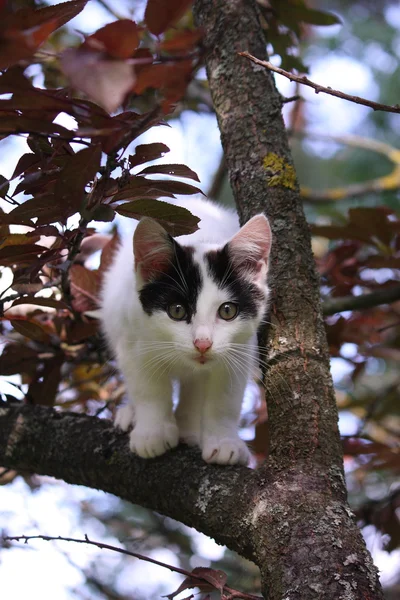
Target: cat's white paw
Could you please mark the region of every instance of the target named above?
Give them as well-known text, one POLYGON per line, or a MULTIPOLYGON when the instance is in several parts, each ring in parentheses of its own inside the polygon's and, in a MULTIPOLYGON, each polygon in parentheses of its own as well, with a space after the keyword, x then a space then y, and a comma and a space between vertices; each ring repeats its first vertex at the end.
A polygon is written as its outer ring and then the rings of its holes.
POLYGON ((128 404, 118 408, 115 418, 114 423, 115 427, 119 428, 123 431, 127 431, 130 427, 134 425, 134 417, 135 413, 132 404, 128 404))
POLYGON ((202 445, 202 457, 207 463, 224 464, 234 465, 239 464, 248 465, 251 456, 250 452, 245 443, 238 437, 223 437, 211 436, 204 439, 202 445))
POLYGON ((130 435, 130 449, 139 456, 143 458, 153 458, 163 454, 167 451, 177 446, 179 441, 179 434, 177 424, 168 422, 161 425, 147 429, 136 426, 130 435))

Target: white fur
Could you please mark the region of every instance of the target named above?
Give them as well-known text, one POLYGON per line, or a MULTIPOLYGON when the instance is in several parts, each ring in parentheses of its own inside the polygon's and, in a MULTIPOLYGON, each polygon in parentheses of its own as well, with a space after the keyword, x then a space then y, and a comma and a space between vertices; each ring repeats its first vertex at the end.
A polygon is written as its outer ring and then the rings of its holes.
MULTIPOLYGON (((104 331, 126 381, 130 403, 118 411, 115 424, 124 430, 134 426, 130 436, 130 448, 143 458, 155 457, 176 446, 180 439, 200 447, 204 461, 222 464, 248 464, 249 452, 237 431, 243 394, 251 372, 256 354, 256 333, 266 306, 261 307, 257 318, 226 321, 218 318, 217 311, 222 303, 230 301, 226 291, 220 289, 207 274, 202 256, 207 249, 222 247, 239 229, 238 217, 234 212, 204 200, 196 198, 175 203, 186 207, 201 218, 200 230, 191 235, 176 238, 179 244, 195 247, 194 259, 200 266, 204 282, 197 304, 197 310, 189 324, 184 321, 173 321, 166 312, 160 311, 150 316, 144 312, 139 300, 134 265, 132 238, 124 240, 105 278, 102 301, 101 318, 104 331), (207 352, 208 361, 203 365, 195 360, 199 355, 194 346, 195 339, 210 339, 213 347, 207 352), (179 405, 173 413, 172 381, 179 381, 179 405)), ((258 284, 268 298, 268 291, 265 279, 258 284)))

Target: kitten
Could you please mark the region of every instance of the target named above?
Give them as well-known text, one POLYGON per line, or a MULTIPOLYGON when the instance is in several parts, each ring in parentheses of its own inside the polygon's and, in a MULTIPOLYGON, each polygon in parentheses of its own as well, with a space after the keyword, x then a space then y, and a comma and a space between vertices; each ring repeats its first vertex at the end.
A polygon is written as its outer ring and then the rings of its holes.
POLYGON ((145 217, 137 224, 133 239, 123 241, 105 278, 102 296, 101 320, 106 337, 125 379, 130 403, 118 410, 114 424, 124 430, 134 427, 130 435, 130 449, 143 458, 155 457, 176 446, 180 439, 190 445, 200 446, 205 462, 224 464, 247 464, 250 456, 248 448, 238 435, 238 424, 244 391, 256 360, 256 331, 266 311, 269 292, 267 284, 268 261, 271 244, 271 231, 266 217, 261 214, 254 217, 240 229, 237 215, 232 211, 201 199, 193 199, 181 203, 200 219, 200 229, 193 234, 174 239, 154 220, 145 217), (174 414, 172 397, 179 385, 179 402, 174 414))

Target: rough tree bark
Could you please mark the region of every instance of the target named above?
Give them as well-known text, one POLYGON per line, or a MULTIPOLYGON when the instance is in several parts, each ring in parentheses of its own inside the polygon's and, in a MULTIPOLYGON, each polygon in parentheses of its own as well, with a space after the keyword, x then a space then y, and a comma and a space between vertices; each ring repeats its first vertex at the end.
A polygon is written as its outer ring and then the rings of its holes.
POLYGON ((6 406, 0 408, 0 465, 7 467, 32 471, 61 478, 68 482, 101 489, 160 512, 193 526, 255 562, 261 569, 264 597, 273 600, 373 600, 382 598, 377 573, 347 504, 337 418, 319 297, 318 280, 314 270, 309 235, 298 192, 298 188, 281 114, 281 99, 275 88, 271 73, 238 56, 238 51, 247 51, 261 59, 266 58, 255 2, 250 0, 195 0, 195 18, 205 31, 206 60, 211 91, 219 122, 226 160, 240 215, 243 220, 263 209, 270 218, 274 234, 274 248, 272 260, 273 324, 268 345, 269 369, 270 458, 266 466, 256 471, 240 467, 220 467, 203 464, 197 451, 180 448, 156 460, 146 461, 129 454, 126 435, 117 433, 108 421, 68 414, 60 414, 46 408, 6 406))
POLYGON ((365 568, 364 560, 368 561, 360 535, 348 513, 335 399, 329 368, 328 350, 322 318, 318 279, 315 272, 309 233, 302 206, 281 111, 282 100, 275 86, 272 74, 237 54, 246 51, 262 60, 267 60, 265 42, 259 21, 256 2, 252 0, 195 0, 195 19, 205 32, 206 66, 211 93, 220 128, 226 163, 239 213, 243 220, 262 210, 270 217, 274 236, 272 263, 272 326, 269 337, 267 385, 272 393, 268 395, 270 454, 268 465, 261 470, 271 478, 266 492, 270 503, 272 488, 280 491, 274 511, 259 509, 259 527, 265 532, 263 565, 259 562, 264 580, 264 594, 269 590, 270 598, 370 598, 373 589, 379 598, 378 588, 365 576, 363 584, 355 573, 365 568), (345 569, 349 560, 353 563, 352 574, 345 569), (339 521, 343 528, 339 540, 337 526, 339 521))

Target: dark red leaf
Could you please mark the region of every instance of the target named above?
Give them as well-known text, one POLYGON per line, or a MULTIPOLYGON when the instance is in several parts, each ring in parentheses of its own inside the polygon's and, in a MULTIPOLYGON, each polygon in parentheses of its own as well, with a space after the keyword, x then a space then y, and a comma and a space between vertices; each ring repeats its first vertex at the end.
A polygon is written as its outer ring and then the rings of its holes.
POLYGON ((58 177, 54 190, 54 194, 57 204, 65 208, 74 212, 78 211, 81 207, 85 192, 85 188, 88 183, 93 180, 100 167, 101 156, 102 154, 100 145, 96 144, 82 150, 69 157, 64 167, 58 177))
POLYGON ((0 249, 0 265, 5 266, 11 266, 16 264, 20 267, 28 264, 36 260, 39 254, 47 250, 45 247, 35 244, 23 244, 21 245, 12 245, 6 246, 0 249))
POLYGON ((5 198, 5 197, 8 192, 9 186, 9 182, 4 176, 0 174, 0 197, 5 198))
POLYGON ((108 24, 97 31, 85 40, 84 46, 99 51, 103 51, 114 58, 125 59, 130 58, 138 46, 140 41, 139 36, 139 30, 137 24, 133 21, 129 19, 122 19, 108 24))
MULTIPOLYGON (((22 233, 10 233, 7 231, 4 237, 1 237, 0 242, 0 248, 4 248, 7 246, 19 246, 27 244, 35 244, 41 236, 37 234, 28 236, 28 234, 22 233)), ((32 234, 36 232, 28 232, 32 234)))
POLYGON ((34 89, 30 81, 24 74, 24 68, 17 66, 8 69, 0 75, 0 93, 2 94, 11 93, 31 90, 34 89))
POLYGON ((102 251, 100 262, 99 271, 100 275, 103 276, 104 272, 108 270, 113 260, 116 251, 120 243, 120 239, 118 234, 114 234, 110 241, 105 245, 102 251))
POLYGON ((394 237, 394 233, 393 222, 388 219, 388 215, 393 211, 385 207, 360 207, 349 210, 349 222, 343 226, 324 226, 312 225, 311 227, 313 234, 323 236, 332 239, 357 240, 377 246, 383 245, 388 246, 394 237))
POLYGON ((59 354, 45 361, 43 369, 40 370, 37 377, 29 386, 27 394, 27 400, 33 403, 53 407, 61 378, 61 370, 64 360, 64 354, 59 354))
POLYGON ((68 309, 68 306, 63 301, 52 298, 41 297, 31 296, 25 296, 14 301, 11 308, 18 305, 25 304, 31 304, 37 306, 42 306, 49 307, 57 309, 68 309))
POLYGON ((30 219, 37 217, 38 219, 37 224, 41 225, 59 221, 64 222, 78 210, 68 205, 62 205, 56 202, 54 195, 45 195, 28 200, 16 208, 7 215, 8 220, 5 222, 20 224, 31 224, 30 219))
POLYGON ((139 95, 149 88, 160 89, 167 87, 177 65, 161 64, 153 64, 143 68, 138 74, 136 82, 134 86, 134 91, 139 95))
POLYGON ((64 3, 39 9, 31 8, 26 8, 15 12, 6 16, 2 21, 0 25, 0 69, 3 69, 23 59, 30 57, 52 32, 79 14, 86 4, 87 0, 74 0, 64 3))
POLYGON ((155 64, 145 67, 137 73, 137 80, 133 89, 134 93, 141 94, 148 88, 161 89, 165 99, 162 105, 163 114, 168 114, 173 108, 176 103, 182 98, 191 79, 193 74, 193 65, 191 60, 183 60, 176 64, 155 64))
POLYGON ((76 311, 83 312, 98 308, 98 304, 100 287, 100 277, 97 271, 92 271, 80 265, 73 265, 70 270, 71 291, 74 298, 73 305, 76 311))
POLYGON ((49 21, 57 20, 57 27, 61 27, 81 12, 85 6, 88 0, 72 0, 58 4, 38 9, 26 8, 18 11, 10 15, 4 20, 3 25, 5 26, 23 30, 28 30, 49 21))
POLYGON ((39 165, 40 161, 39 157, 33 153, 27 153, 22 155, 18 162, 11 179, 13 179, 17 177, 30 168, 34 165, 39 165))
POLYGON ((221 570, 217 570, 209 568, 201 567, 197 567, 192 570, 192 574, 200 577, 212 585, 212 587, 222 593, 227 580, 227 574, 221 570))
POLYGON ((61 54, 61 62, 62 70, 69 79, 73 87, 82 91, 91 99, 109 112, 114 112, 123 102, 128 92, 132 90, 136 80, 133 66, 126 61, 108 58, 101 52, 81 48, 68 48, 61 54))
POLYGON ((151 198, 168 197, 172 197, 176 194, 190 195, 198 193, 202 193, 200 189, 194 186, 182 182, 166 180, 153 180, 138 176, 132 176, 129 184, 113 197, 113 202, 122 200, 147 197, 151 198))
POLYGON ((4 31, 0 31, 0 69, 5 69, 15 64, 21 60, 29 57, 34 54, 37 49, 58 26, 56 20, 52 20, 27 30, 21 30, 9 28, 4 31))
POLYGON ((26 234, 27 237, 35 236, 39 235, 40 236, 59 237, 60 233, 56 227, 51 225, 47 225, 49 226, 40 226, 35 228, 35 230, 27 233, 26 234))
POLYGON ((178 177, 187 178, 193 179, 197 181, 200 181, 196 173, 185 165, 179 164, 163 164, 159 165, 155 165, 147 167, 138 173, 138 175, 145 174, 163 174, 174 175, 178 177))
POLYGON ((70 139, 74 139, 75 133, 60 125, 40 119, 33 118, 29 118, 22 116, 7 116, 5 113, 0 116, 0 134, 37 133, 43 135, 61 135, 70 139))
POLYGON ((142 114, 134 113, 133 111, 125 112, 113 117, 113 120, 118 127, 118 130, 114 133, 112 133, 102 141, 103 151, 109 153, 122 147, 125 148, 134 140, 153 126, 160 124, 160 114, 159 110, 155 110, 142 114))
POLYGON ((167 39, 162 41, 159 46, 160 50, 165 51, 172 54, 175 53, 187 52, 191 50, 197 43, 202 38, 203 34, 201 30, 187 30, 175 32, 173 36, 167 39))
POLYGON ((64 110, 71 112, 72 101, 65 98, 55 96, 47 91, 34 88, 28 88, 30 89, 14 92, 12 99, 4 100, 0 100, 0 106, 2 110, 15 110, 24 111, 25 116, 42 116, 44 112, 48 117, 49 111, 56 113, 55 115, 64 110))
POLYGON ((70 344, 74 344, 79 343, 96 334, 98 330, 99 325, 97 320, 93 319, 93 320, 87 322, 81 321, 70 321, 67 326, 67 342, 70 344))
POLYGON ((153 55, 148 48, 139 48, 134 52, 130 62, 135 66, 135 73, 138 74, 142 68, 152 63, 154 59, 153 55))
POLYGON ((0 358, 0 375, 9 375, 26 373, 30 374, 34 374, 36 370, 36 365, 38 361, 37 352, 29 347, 25 344, 14 343, 10 343, 5 346, 0 358))
POLYGON ((13 318, 10 314, 10 321, 15 330, 19 333, 25 337, 38 341, 46 343, 50 342, 50 335, 51 333, 48 328, 47 328, 38 322, 34 320, 26 318, 13 318))
POLYGON ((155 35, 159 35, 169 27, 174 24, 185 14, 192 2, 192 0, 148 0, 145 12, 145 21, 150 31, 155 35))
POLYGON ((198 229, 199 218, 192 215, 189 210, 163 202, 155 200, 145 200, 141 199, 124 204, 115 209, 120 214, 132 218, 139 219, 145 216, 155 218, 171 235, 175 236, 184 235, 192 233, 198 229))
POLYGON ((169 600, 173 600, 178 594, 187 589, 191 589, 196 587, 205 592, 216 590, 222 594, 227 580, 227 576, 226 573, 220 570, 215 570, 210 568, 198 567, 193 569, 190 576, 186 577, 177 590, 166 596, 169 600))
POLYGON ((95 221, 106 222, 112 222, 115 217, 115 212, 111 207, 104 204, 100 204, 100 205, 90 212, 91 219, 95 221))
POLYGON ((131 168, 143 163, 157 159, 163 157, 165 153, 169 152, 170 150, 165 144, 159 143, 148 144, 138 145, 135 150, 135 154, 129 156, 129 160, 131 168))
MULTIPOLYGON (((166 191, 162 191, 159 187, 150 183, 149 184, 147 179, 145 184, 144 182, 143 185, 134 185, 133 187, 125 188, 121 191, 114 195, 113 202, 118 202, 124 200, 140 199, 147 198, 152 199, 156 199, 160 197, 164 197, 175 198, 174 193, 166 191)), ((112 208, 116 209, 115 204, 112 208)))

